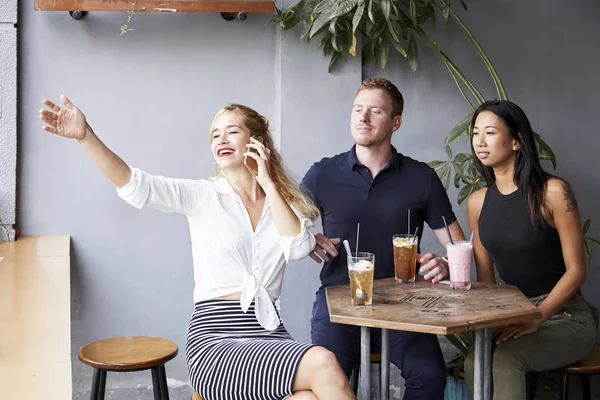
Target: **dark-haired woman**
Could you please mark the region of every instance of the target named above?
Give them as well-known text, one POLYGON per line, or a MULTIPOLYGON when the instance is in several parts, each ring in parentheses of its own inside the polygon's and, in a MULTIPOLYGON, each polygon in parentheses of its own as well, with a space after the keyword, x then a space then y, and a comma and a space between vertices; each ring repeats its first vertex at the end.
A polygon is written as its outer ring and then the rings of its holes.
MULTIPOLYGON (((533 132, 528 119, 522 109, 512 102, 495 100, 483 103, 476 111, 472 120, 472 149, 476 166, 488 186, 475 192, 468 198, 467 211, 470 227, 475 231, 474 250, 478 281, 492 284, 495 280, 494 266, 504 283, 517 286, 541 311, 543 318, 523 324, 506 326, 494 332, 494 351, 492 365, 494 400, 512 400, 525 399, 525 372, 550 370, 575 362, 586 356, 594 345, 596 334, 596 326, 592 313, 579 290, 586 277, 583 237, 577 203, 570 185, 564 180, 547 173, 541 168, 533 132)), ((466 361, 466 375, 471 389, 473 381, 473 353, 466 361)))

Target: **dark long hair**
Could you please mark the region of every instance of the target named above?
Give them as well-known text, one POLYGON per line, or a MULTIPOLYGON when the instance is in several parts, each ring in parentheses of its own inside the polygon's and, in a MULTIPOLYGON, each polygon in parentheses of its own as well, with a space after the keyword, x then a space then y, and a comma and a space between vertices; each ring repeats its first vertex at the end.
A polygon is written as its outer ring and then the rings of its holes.
MULTIPOLYGON (((540 229, 546 224, 543 214, 544 199, 547 181, 552 175, 545 172, 541 166, 533 131, 525 112, 517 105, 507 100, 491 100, 483 103, 475 110, 471 123, 472 130, 478 115, 484 111, 490 111, 500 118, 506 126, 511 137, 521 145, 517 151, 514 170, 514 183, 524 194, 530 221, 534 227, 540 229)), ((488 187, 494 184, 496 180, 493 168, 484 166, 477 157, 471 140, 474 163, 478 171, 486 181, 488 187)))

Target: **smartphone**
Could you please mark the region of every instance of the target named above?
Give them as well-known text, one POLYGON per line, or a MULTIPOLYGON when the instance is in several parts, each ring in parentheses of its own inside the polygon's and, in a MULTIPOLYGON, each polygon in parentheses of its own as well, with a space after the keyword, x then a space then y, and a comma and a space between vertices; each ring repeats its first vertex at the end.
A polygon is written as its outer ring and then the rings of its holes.
MULTIPOLYGON (((253 158, 245 155, 244 159, 244 163, 246 167, 254 176, 258 176, 258 168, 257 161, 253 158)), ((248 148, 248 151, 255 152, 253 153, 257 154, 257 150, 252 148, 248 148)))

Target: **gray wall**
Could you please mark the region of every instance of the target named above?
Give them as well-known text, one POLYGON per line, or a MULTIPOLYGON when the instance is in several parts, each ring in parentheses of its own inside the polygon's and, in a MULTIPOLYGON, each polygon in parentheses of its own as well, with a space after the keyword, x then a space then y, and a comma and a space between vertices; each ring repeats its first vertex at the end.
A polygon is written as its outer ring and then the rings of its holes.
MULTIPOLYGON (((443 138, 468 109, 438 58, 426 46, 421 48, 421 69, 413 75, 404 60, 394 54, 384 72, 371 65, 361 66, 359 56, 327 75, 327 61, 316 49, 316 43, 299 43, 297 32, 282 32, 267 23, 268 15, 250 15, 247 21, 224 22, 218 14, 134 14, 132 25, 135 31, 119 38, 119 28, 127 18, 125 13, 90 13, 85 20, 73 21, 66 12, 35 12, 29 1, 20 11, 18 223, 25 234, 70 234, 73 238, 72 288, 73 292, 73 372, 75 392, 90 388, 91 372, 76 360, 79 347, 92 340, 119 335, 148 334, 170 338, 179 344, 182 353, 167 366, 171 386, 184 385, 187 381, 183 352, 187 322, 193 305, 190 244, 185 218, 147 210, 137 211, 118 199, 112 186, 97 171, 77 143, 57 138, 41 131, 37 113, 42 98, 66 94, 82 108, 98 135, 130 164, 167 176, 197 178, 210 176, 214 169, 207 140, 207 131, 215 111, 228 102, 240 102, 254 107, 272 120, 274 132, 288 166, 299 179, 315 160, 350 148, 349 109, 361 79, 382 74, 396 82, 406 97, 404 122, 393 143, 403 153, 425 161, 444 158, 443 138)), ((569 4, 558 0, 521 2, 498 0, 482 3, 472 2, 464 18, 497 67, 511 98, 526 110, 534 126, 555 150, 558 158, 558 174, 573 183, 583 215, 596 221, 590 235, 600 237, 600 212, 593 206, 600 196, 600 176, 594 171, 596 151, 600 144, 596 119, 596 95, 600 90, 600 51, 598 47, 600 3, 590 0, 569 4)), ((309 321, 313 296, 318 286, 319 266, 309 259, 291 264, 287 270, 282 301, 284 322, 296 339, 309 342, 309 321)), ((490 98, 495 96, 483 65, 455 29, 444 26, 440 19, 434 33, 445 49, 490 98)), ((146 374, 109 376, 109 387, 133 388, 151 382, 146 374)), ((600 307, 600 295, 593 289, 600 281, 596 267, 600 261, 599 248, 583 290, 592 302, 600 307)), ((466 226, 463 206, 455 208, 462 225, 466 226)), ((438 249, 429 232, 424 246, 438 249)), ((467 143, 462 141, 455 150, 467 150, 467 143)))

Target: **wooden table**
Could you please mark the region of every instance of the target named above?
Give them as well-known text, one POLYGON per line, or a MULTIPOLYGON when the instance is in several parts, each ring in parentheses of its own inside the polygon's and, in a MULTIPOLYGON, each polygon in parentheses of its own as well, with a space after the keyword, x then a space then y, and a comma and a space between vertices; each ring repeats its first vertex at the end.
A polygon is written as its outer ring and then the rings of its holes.
POLYGON ((70 296, 70 237, 65 235, 59 236, 20 236, 16 242, 0 243, 0 292, 0 386, 2 399, 72 399, 71 367, 70 296))
POLYGON ((394 278, 375 280, 372 306, 352 307, 351 302, 349 285, 326 287, 326 294, 331 322, 361 326, 361 355, 359 399, 369 399, 370 389, 369 373, 370 369, 370 327, 382 329, 381 358, 381 399, 389 400, 389 330, 397 330, 447 335, 469 331, 475 331, 475 379, 474 400, 491 400, 491 336, 492 328, 541 318, 541 313, 515 286, 473 283, 471 291, 452 290, 448 284, 433 284, 418 277, 414 284, 401 284, 396 282, 394 278))

